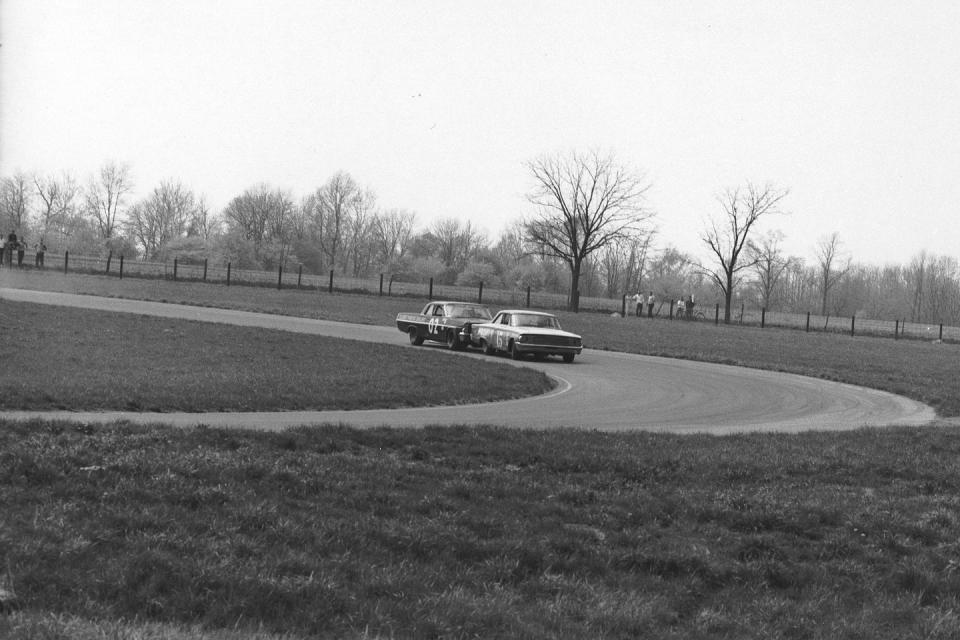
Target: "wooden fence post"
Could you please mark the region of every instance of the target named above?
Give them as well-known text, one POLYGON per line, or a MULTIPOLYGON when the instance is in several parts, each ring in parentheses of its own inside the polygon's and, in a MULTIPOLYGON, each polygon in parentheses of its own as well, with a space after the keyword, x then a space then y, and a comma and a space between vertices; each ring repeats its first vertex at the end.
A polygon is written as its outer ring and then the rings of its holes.
POLYGON ((895 327, 894 336, 895 340, 899 340, 900 326, 900 322, 898 318, 895 322, 895 327))
POLYGON ((627 314, 626 311, 626 294, 622 294, 621 316, 625 318, 627 314))
POLYGON ((528 286, 526 292, 526 308, 530 308, 531 304, 531 288, 532 287, 528 286))
POLYGON ((208 259, 206 258, 205 257, 204 262, 203 280, 204 282, 207 280, 208 264, 208 259))
POLYGON ((855 335, 855 315, 852 315, 851 320, 851 337, 855 335))
POLYGON ((177 280, 178 270, 178 260, 179 259, 175 258, 174 259, 173 280, 175 281, 177 280))
POLYGON ((232 263, 228 262, 227 270, 226 285, 226 286, 230 287, 231 273, 231 267, 232 263))
POLYGON ((478 304, 482 304, 483 287, 483 283, 482 280, 479 284, 478 297, 478 304))
POLYGON ((765 329, 765 323, 766 307, 762 308, 761 323, 761 329, 765 329))
POLYGON ((109 274, 112 260, 112 250, 110 250, 108 254, 108 255, 105 274, 109 274))
POLYGON ((384 273, 380 273, 379 282, 379 295, 382 296, 383 294, 384 273))
POLYGON ((809 311, 808 311, 806 315, 806 332, 810 332, 810 319, 811 315, 809 311))
POLYGON ((332 294, 333 290, 334 275, 334 271, 332 268, 329 273, 328 292, 332 294))
POLYGON ((300 263, 298 268, 298 272, 297 287, 299 290, 301 288, 302 276, 302 263, 300 263))
POLYGON ((123 277, 124 259, 124 255, 122 254, 121 253, 120 260, 119 273, 119 277, 122 281, 123 277))
POLYGON ((720 306, 718 302, 715 305, 715 326, 719 326, 719 310, 720 306))
POLYGON ((429 282, 429 286, 428 299, 431 300, 433 299, 433 281, 434 283, 433 277, 430 277, 429 282))
POLYGON ((943 323, 940 323, 939 328, 939 335, 938 340, 942 342, 943 336, 943 323))
POLYGON ((278 280, 277 287, 279 291, 282 287, 282 263, 278 265, 278 280))
POLYGON ((68 269, 69 257, 69 251, 65 251, 64 266, 64 274, 67 274, 68 269))

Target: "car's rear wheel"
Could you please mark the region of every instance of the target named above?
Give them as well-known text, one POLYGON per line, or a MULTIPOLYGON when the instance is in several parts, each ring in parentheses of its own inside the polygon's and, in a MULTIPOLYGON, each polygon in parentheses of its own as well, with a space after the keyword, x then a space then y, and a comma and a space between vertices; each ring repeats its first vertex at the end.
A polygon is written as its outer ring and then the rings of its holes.
POLYGON ((408 335, 410 344, 415 346, 419 346, 423 344, 424 338, 420 336, 418 332, 416 327, 410 327, 408 330, 408 335))
POLYGON ((511 342, 509 351, 512 359, 514 360, 518 360, 522 359, 523 355, 521 351, 517 348, 516 342, 511 342))
POLYGON ((565 363, 571 363, 574 361, 575 355, 576 354, 570 353, 566 353, 562 355, 562 358, 565 363))

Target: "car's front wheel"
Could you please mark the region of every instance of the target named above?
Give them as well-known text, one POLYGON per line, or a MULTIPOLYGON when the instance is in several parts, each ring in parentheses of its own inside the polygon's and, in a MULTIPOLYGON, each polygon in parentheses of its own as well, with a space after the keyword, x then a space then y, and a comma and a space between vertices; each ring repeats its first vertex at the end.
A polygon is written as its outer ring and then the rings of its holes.
POLYGON ((522 352, 518 348, 516 342, 511 342, 510 349, 510 355, 513 360, 520 360, 523 356, 522 352))
POLYGON ((452 330, 447 332, 446 341, 447 345, 450 350, 459 350, 461 347, 461 342, 458 335, 456 331, 452 330))
POLYGON ((576 354, 570 353, 566 353, 562 355, 562 358, 565 363, 571 363, 574 361, 575 355, 576 354))
POLYGON ((419 334, 416 327, 410 327, 408 330, 408 335, 410 344, 415 346, 419 346, 423 344, 424 338, 421 336, 419 334))

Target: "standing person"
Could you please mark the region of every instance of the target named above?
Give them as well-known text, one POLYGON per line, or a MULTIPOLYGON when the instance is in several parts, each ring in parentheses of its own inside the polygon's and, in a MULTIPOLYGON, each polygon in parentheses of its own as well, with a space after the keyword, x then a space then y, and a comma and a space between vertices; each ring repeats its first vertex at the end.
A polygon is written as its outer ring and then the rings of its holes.
POLYGON ((12 267, 13 255, 14 251, 17 249, 18 243, 18 239, 14 230, 11 230, 7 237, 6 248, 6 257, 8 266, 12 267))
POLYGON ((5 260, 6 242, 4 238, 0 235, 0 267, 2 267, 5 260))
POLYGON ((647 308, 648 318, 653 318, 653 309, 655 302, 655 298, 653 292, 654 291, 650 291, 647 300, 647 308))
POLYGON ((41 238, 41 241, 35 245, 35 266, 39 268, 44 268, 44 259, 46 247, 44 242, 41 238))
POLYGON ((632 296, 635 302, 635 313, 637 317, 642 317, 643 309, 643 299, 642 295, 638 292, 635 296, 632 296))
POLYGON ((26 240, 20 241, 17 245, 17 264, 19 268, 22 268, 22 265, 27 245, 26 240))

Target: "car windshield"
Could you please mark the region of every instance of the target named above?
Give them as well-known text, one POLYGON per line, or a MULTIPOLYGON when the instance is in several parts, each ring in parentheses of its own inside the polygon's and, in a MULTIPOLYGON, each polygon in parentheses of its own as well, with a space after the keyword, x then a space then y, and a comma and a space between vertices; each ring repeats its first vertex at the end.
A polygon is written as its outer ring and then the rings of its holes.
POLYGON ((491 315, 489 310, 482 306, 474 305, 453 304, 445 306, 448 317, 452 317, 474 319, 491 320, 491 315))
POLYGON ((513 316, 512 325, 520 327, 529 327, 540 328, 561 329, 558 320, 553 316, 534 314, 517 314, 513 316))

